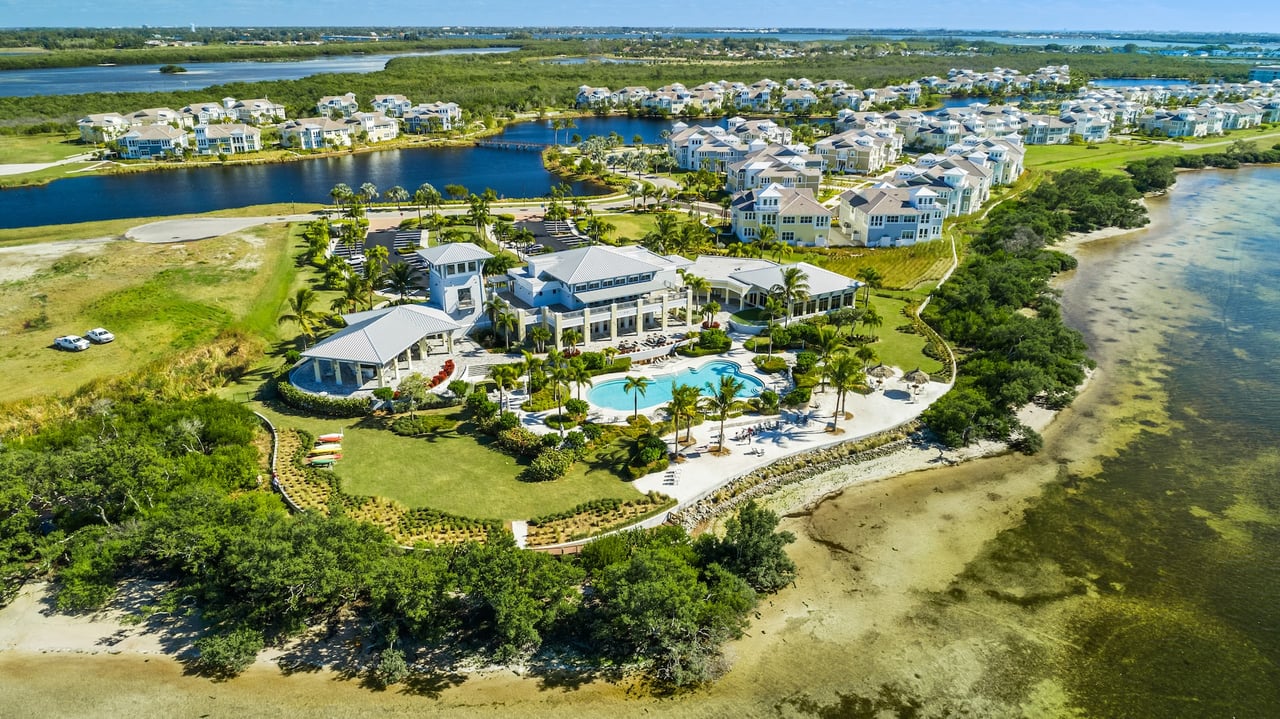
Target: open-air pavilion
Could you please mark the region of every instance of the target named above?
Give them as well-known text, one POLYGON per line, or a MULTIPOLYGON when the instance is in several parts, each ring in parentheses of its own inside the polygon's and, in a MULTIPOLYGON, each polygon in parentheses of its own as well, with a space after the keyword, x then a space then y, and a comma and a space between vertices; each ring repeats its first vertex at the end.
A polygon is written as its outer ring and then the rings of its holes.
POLYGON ((401 305, 344 315, 348 326, 303 352, 304 360, 291 372, 291 383, 306 391, 336 395, 350 395, 360 391, 398 384, 402 377, 415 372, 430 376, 439 371, 453 351, 453 334, 463 328, 442 311, 421 305, 401 305), (437 360, 431 360, 432 355, 445 355, 437 360))

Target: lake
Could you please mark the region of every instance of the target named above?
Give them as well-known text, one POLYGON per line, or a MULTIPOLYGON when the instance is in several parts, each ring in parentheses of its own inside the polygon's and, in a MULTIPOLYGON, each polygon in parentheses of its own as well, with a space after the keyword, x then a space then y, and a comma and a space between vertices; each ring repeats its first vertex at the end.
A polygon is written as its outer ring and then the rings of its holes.
POLYGON ((318 74, 337 73, 368 73, 383 70, 389 60, 399 57, 435 55, 504 53, 514 51, 515 47, 486 47, 482 48, 459 48, 428 52, 396 54, 352 55, 285 61, 186 62, 181 64, 188 70, 184 73, 166 74, 158 72, 162 64, 101 66, 0 71, 0 96, 24 96, 77 94, 96 92, 161 92, 194 90, 227 83, 298 79, 318 74))
MULTIPOLYGON (((446 184, 461 184, 478 193, 491 187, 503 198, 532 198, 545 196, 560 180, 543 167, 539 153, 463 146, 376 151, 271 164, 187 167, 128 174, 73 177, 34 187, 17 187, 0 190, 0 228, 7 228, 211 211, 273 202, 330 202, 329 190, 339 182, 355 187, 370 181, 383 190, 398 184, 411 192, 426 181, 442 191, 446 184)), ((637 133, 648 143, 658 142, 661 131, 671 128, 672 121, 646 118, 576 118, 577 129, 554 131, 550 121, 518 123, 508 126, 499 137, 518 142, 549 144, 557 137, 565 145, 573 134, 604 135, 617 131, 629 143, 637 133)), ((578 195, 597 194, 603 190, 588 183, 576 182, 570 185, 578 195)))

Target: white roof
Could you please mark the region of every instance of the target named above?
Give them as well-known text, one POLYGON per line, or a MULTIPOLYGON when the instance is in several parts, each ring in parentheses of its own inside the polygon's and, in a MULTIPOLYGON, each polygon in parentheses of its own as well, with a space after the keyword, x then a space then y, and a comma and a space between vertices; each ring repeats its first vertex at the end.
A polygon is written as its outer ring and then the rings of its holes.
POLYGON ((536 277, 544 273, 570 286, 580 283, 659 271, 672 268, 673 264, 670 260, 638 246, 618 248, 598 246, 593 246, 536 257, 530 259, 529 275, 536 277))
POLYGON ((478 245, 468 242, 454 242, 418 250, 417 254, 423 258, 428 264, 438 266, 438 265, 470 261, 474 260, 483 261, 491 258, 494 256, 478 245))
POLYGON ((808 293, 811 297, 843 292, 861 287, 862 283, 849 277, 814 266, 804 262, 787 265, 778 265, 733 273, 732 278, 744 284, 768 291, 775 286, 782 283, 782 272, 789 267, 799 267, 807 277, 808 293))
POLYGON ((456 331, 461 327, 442 311, 420 305, 401 305, 392 307, 344 315, 348 327, 301 353, 307 357, 384 365, 422 338, 456 331))

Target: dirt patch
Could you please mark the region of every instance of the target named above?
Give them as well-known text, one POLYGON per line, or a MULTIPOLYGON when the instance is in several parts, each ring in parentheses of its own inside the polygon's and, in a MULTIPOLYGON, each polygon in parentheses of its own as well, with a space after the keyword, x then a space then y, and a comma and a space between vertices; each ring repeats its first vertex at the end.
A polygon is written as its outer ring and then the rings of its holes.
POLYGON ((70 255, 77 254, 89 256, 98 254, 117 238, 103 237, 94 239, 61 241, 37 244, 0 247, 0 284, 25 280, 48 268, 60 259, 70 255))

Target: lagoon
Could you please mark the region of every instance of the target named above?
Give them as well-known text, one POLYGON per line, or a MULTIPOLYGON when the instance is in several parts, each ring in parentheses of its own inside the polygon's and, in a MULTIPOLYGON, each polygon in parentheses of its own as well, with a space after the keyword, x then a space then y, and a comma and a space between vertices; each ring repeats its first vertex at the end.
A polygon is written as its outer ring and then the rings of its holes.
POLYGON ((17 96, 60 95, 105 92, 166 92, 196 90, 235 82, 254 82, 297 79, 319 74, 336 73, 368 73, 383 70, 389 60, 401 57, 465 54, 487 54, 511 52, 517 47, 485 47, 481 48, 459 48, 436 51, 395 54, 351 55, 284 61, 183 62, 186 73, 164 74, 159 71, 161 64, 75 67, 0 71, 0 96, 17 96))

